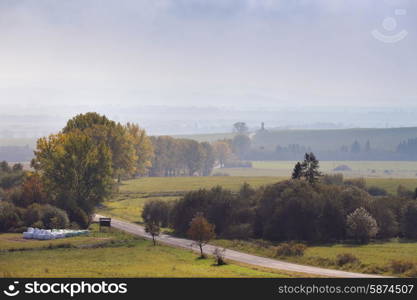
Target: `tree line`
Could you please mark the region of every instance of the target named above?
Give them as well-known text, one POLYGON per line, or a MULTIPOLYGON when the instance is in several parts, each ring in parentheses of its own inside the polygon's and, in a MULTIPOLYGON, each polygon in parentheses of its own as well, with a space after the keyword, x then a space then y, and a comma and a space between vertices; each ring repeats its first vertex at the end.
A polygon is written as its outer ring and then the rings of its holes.
MULTIPOLYGON (((354 241, 360 243, 366 243, 373 239, 386 239, 397 237, 417 239, 417 206, 416 193, 400 187, 395 197, 378 188, 367 187, 363 180, 344 180, 342 175, 332 175, 320 176, 309 154, 309 164, 303 169, 302 176, 256 189, 247 184, 243 185, 237 193, 219 186, 208 190, 204 189, 187 193, 180 200, 169 203, 158 200, 150 201, 145 205, 143 217, 146 223, 151 221, 159 226, 170 227, 179 235, 188 236, 191 222, 195 216, 203 216, 213 226, 214 234, 220 238, 237 239, 263 239, 273 241, 295 241, 318 242, 354 241)), ((303 161, 300 166, 306 165, 303 161)))
POLYGON ((196 175, 205 176, 209 176, 214 168, 216 159, 214 149, 211 144, 204 142, 200 143, 194 140, 186 139, 178 139, 168 136, 150 137, 150 139, 154 150, 153 157, 149 171, 149 176, 192 176, 196 175))
POLYGON ((2 193, 5 201, 0 202, 0 231, 20 230, 24 226, 34 226, 44 228, 64 228, 69 226, 86 228, 89 224, 95 207, 110 195, 121 180, 125 178, 146 174, 150 166, 153 153, 153 147, 145 131, 135 124, 128 123, 124 125, 113 121, 102 115, 95 113, 88 113, 78 115, 68 121, 65 127, 58 133, 39 139, 34 154, 34 158, 31 163, 34 171, 19 171, 17 175, 19 180, 15 180, 4 189, 2 193))
POLYGON ((0 202, 0 231, 20 230, 26 226, 47 227, 87 227, 96 206, 111 195, 121 180, 141 176, 209 176, 217 163, 223 166, 241 150, 242 139, 239 134, 236 139, 220 141, 213 144, 186 139, 177 139, 165 136, 149 137, 143 129, 132 123, 123 124, 110 120, 106 116, 95 113, 80 114, 69 120, 64 128, 59 132, 38 140, 31 165, 34 171, 24 171, 22 165, 9 166, 6 162, 0 163, 0 199, 5 200, 0 202))

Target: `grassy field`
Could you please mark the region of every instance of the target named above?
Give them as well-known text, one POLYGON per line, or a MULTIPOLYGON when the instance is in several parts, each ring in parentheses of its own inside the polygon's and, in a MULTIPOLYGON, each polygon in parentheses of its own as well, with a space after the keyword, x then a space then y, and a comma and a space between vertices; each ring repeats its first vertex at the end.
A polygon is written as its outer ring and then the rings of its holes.
MULTIPOLYGON (((348 178, 356 177, 377 178, 417 178, 417 162, 413 161, 320 161, 320 170, 325 173, 343 173, 344 176, 348 178), (350 171, 341 172, 333 170, 340 165, 346 165, 352 170, 350 171)), ((287 177, 291 175, 292 170, 296 162, 294 161, 252 161, 253 168, 229 168, 219 169, 214 172, 220 171, 228 174, 232 176, 246 176, 250 177, 255 176, 283 176, 287 177)))
POLYGON ((398 274, 393 271, 390 266, 392 261, 399 260, 409 262, 417 266, 417 242, 400 241, 395 239, 391 241, 382 243, 373 243, 366 245, 340 244, 313 246, 308 247, 304 255, 300 257, 277 257, 275 253, 275 245, 271 243, 263 241, 216 240, 212 243, 222 247, 224 247, 261 256, 279 259, 306 265, 312 265, 321 267, 366 273, 372 273, 397 276, 402 274, 398 274), (352 254, 358 258, 360 262, 341 266, 336 265, 336 258, 338 254, 343 254, 348 253, 352 254))
MULTIPOLYGON (((229 176, 221 177, 213 176, 211 177, 179 177, 157 178, 146 178, 127 181, 120 186, 120 193, 112 200, 105 202, 99 213, 133 222, 141 222, 140 216, 144 203, 151 199, 161 199, 167 201, 177 199, 186 192, 202 188, 210 188, 220 184, 235 191, 245 182, 257 187, 277 182, 286 179, 286 177, 237 177, 229 176)), ((389 265, 392 260, 399 259, 412 262, 417 265, 417 243, 413 243, 393 240, 385 243, 377 243, 361 246, 345 244, 310 246, 303 257, 278 258, 302 264, 360 272, 393 275, 389 265), (340 267, 335 262, 336 254, 351 253, 359 258, 360 263, 347 265, 340 267)), ((220 246, 268 257, 276 258, 274 245, 265 242, 259 243, 222 240, 213 241, 220 246)), ((367 186, 379 186, 394 194, 400 184, 413 191, 417 186, 417 179, 383 178, 366 178, 367 186)), ((275 166, 270 164, 270 168, 275 166)))
POLYGON ((263 185, 274 183, 284 179, 285 178, 267 177, 235 177, 229 176, 221 177, 213 176, 211 177, 162 177, 158 178, 154 177, 131 180, 124 182, 119 188, 119 193, 113 198, 108 201, 104 202, 102 207, 97 211, 101 214, 113 217, 121 218, 131 222, 141 222, 140 215, 144 204, 148 201, 154 199, 160 199, 166 201, 171 201, 177 199, 185 193, 192 190, 197 190, 200 188, 211 188, 220 185, 224 187, 236 191, 245 181, 255 187, 259 187, 263 185))
POLYGON ((175 138, 179 138, 192 139, 201 142, 214 142, 218 140, 228 139, 232 139, 235 135, 234 133, 210 133, 206 134, 196 134, 176 135, 172 136, 175 138))
POLYGON ((113 229, 111 232, 103 233, 97 232, 97 227, 93 226, 93 231, 89 236, 70 238, 52 241, 28 241, 21 239, 21 234, 0 234, 0 276, 7 277, 291 277, 300 275, 235 264, 230 264, 218 267, 213 265, 214 259, 199 260, 196 254, 190 251, 161 245, 153 246, 150 241, 140 239, 113 229))

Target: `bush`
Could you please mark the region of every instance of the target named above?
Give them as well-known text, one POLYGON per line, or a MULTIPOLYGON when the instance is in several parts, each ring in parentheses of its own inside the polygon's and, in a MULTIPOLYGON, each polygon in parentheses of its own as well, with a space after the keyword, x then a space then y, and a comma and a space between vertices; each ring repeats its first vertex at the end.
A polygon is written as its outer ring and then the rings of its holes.
POLYGON ((341 165, 337 166, 337 167, 333 169, 333 171, 338 172, 344 172, 342 171, 347 172, 352 171, 352 170, 349 166, 345 165, 341 165))
POLYGON ((352 213, 347 216, 347 230, 348 236, 354 238, 357 242, 364 243, 368 243, 371 238, 375 237, 378 232, 378 227, 376 222, 374 218, 362 207, 357 209, 352 213))
POLYGON ((409 271, 415 267, 415 265, 413 262, 401 260, 392 260, 389 264, 389 269, 395 274, 402 274, 408 271, 409 271))
POLYGON ((20 187, 16 187, 11 189, 6 193, 6 199, 10 202, 12 202, 15 206, 22 207, 26 207, 28 204, 22 196, 22 190, 20 187))
POLYGON ((339 173, 340 174, 326 174, 321 178, 321 182, 325 184, 332 185, 343 185, 344 181, 344 179, 343 174, 339 173))
POLYGON ((41 220, 42 218, 42 206, 37 204, 31 204, 26 210, 24 214, 24 220, 26 225, 30 227, 44 228, 43 227, 43 223, 41 220), (42 225, 42 226, 39 226, 39 221, 42 225))
POLYGON ((402 211, 401 225, 401 229, 404 236, 404 237, 412 239, 416 239, 417 237, 417 203, 414 202, 416 201, 409 201, 405 206, 402 211))
POLYGON ((412 268, 409 270, 405 272, 405 276, 409 278, 417 278, 417 266, 414 265, 413 268, 412 268))
POLYGON ((17 228, 21 227, 22 225, 21 218, 20 220, 18 209, 11 203, 10 203, 2 201, 0 203, 0 232, 9 232, 13 231, 17 228))
POLYGON ((35 222, 28 227, 38 228, 40 229, 44 228, 44 225, 42 221, 40 220, 36 222, 35 222))
POLYGON ((56 207, 50 205, 46 205, 42 207, 41 213, 42 215, 41 219, 45 228, 48 229, 57 229, 68 228, 70 223, 67 215, 66 212, 56 207))
POLYGON ((216 247, 213 252, 213 254, 215 258, 216 265, 221 266, 226 264, 225 259, 225 255, 226 249, 220 249, 216 247))
POLYGON ((352 186, 354 186, 360 189, 365 190, 366 188, 366 180, 363 178, 356 178, 354 179, 349 179, 344 181, 345 185, 352 186))
POLYGON ((350 264, 359 263, 360 261, 357 257, 350 253, 344 253, 342 254, 338 254, 335 261, 338 266, 343 266, 347 264, 350 264))
POLYGON ((277 246, 276 251, 276 255, 279 256, 303 256, 306 249, 307 249, 306 245, 299 243, 289 242, 291 243, 283 243, 277 246))
MULTIPOLYGON (((371 205, 371 212, 373 216, 377 222, 379 230, 376 237, 386 239, 398 236, 400 232, 399 225, 396 214, 395 210, 392 206, 397 204, 389 198, 378 198, 373 201, 371 205)), ((398 209, 402 206, 398 204, 398 206, 396 209, 398 209)))
POLYGON ((88 228, 89 224, 90 224, 90 220, 88 216, 81 208, 78 207, 74 209, 69 211, 69 213, 70 221, 73 222, 77 223, 80 228, 88 228))
POLYGON ((374 186, 372 186, 367 189, 367 190, 370 195, 375 196, 384 196, 388 195, 387 191, 382 188, 374 186))
POLYGON ((247 224, 242 224, 230 225, 224 234, 225 237, 231 239, 235 239, 246 240, 252 237, 253 233, 252 224, 251 224, 245 223, 247 224))
POLYGON ((416 194, 412 191, 408 189, 402 185, 399 185, 397 189, 397 196, 402 198, 413 199, 414 199, 415 195, 416 194))
POLYGON ((157 226, 166 227, 169 225, 169 219, 171 207, 170 206, 166 201, 160 200, 151 200, 145 204, 141 215, 146 224, 147 223, 153 223, 159 225, 157 226))

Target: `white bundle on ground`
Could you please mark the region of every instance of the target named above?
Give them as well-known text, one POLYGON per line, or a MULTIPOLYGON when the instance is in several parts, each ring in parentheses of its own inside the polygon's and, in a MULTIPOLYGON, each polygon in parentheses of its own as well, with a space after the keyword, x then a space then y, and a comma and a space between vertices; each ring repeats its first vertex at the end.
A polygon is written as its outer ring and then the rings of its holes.
POLYGON ((76 236, 84 235, 89 233, 89 231, 87 230, 78 230, 58 229, 46 230, 42 229, 34 228, 29 227, 26 232, 23 233, 23 238, 26 239, 47 240, 57 239, 76 236))

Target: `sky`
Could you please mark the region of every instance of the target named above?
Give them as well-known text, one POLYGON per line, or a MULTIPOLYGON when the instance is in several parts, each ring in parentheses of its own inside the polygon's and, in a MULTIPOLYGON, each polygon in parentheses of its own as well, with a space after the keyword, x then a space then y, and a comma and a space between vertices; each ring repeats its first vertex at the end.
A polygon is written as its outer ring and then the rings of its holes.
POLYGON ((172 0, 0 0, 0 108, 39 105, 98 105, 115 104, 123 106, 138 105, 265 107, 298 106, 386 106, 405 107, 417 104, 417 17, 417 1, 408 0, 172 0))

